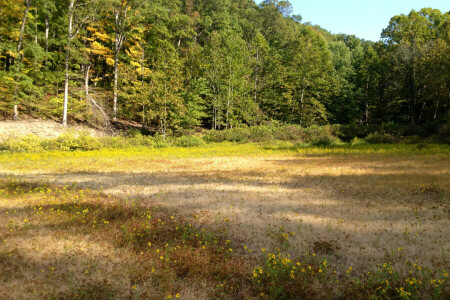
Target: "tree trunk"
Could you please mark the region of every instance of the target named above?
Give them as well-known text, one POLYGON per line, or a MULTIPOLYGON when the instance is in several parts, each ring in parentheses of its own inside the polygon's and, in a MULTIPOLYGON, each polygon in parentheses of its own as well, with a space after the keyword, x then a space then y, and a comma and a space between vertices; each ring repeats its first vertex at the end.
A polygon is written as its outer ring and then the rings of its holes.
POLYGON ((14 107, 14 120, 18 120, 19 116, 18 115, 18 106, 17 102, 18 102, 17 96, 18 90, 17 76, 20 72, 20 67, 22 60, 21 50, 22 46, 24 32, 28 13, 29 9, 31 5, 31 0, 26 0, 26 8, 23 17, 20 30, 19 38, 17 46, 17 59, 18 57, 16 72, 16 79, 14 95, 14 102, 15 100, 14 107))
POLYGON ((228 129, 229 125, 229 113, 230 105, 231 89, 230 85, 229 83, 228 90, 227 104, 226 119, 226 129, 228 129))
POLYGON ((87 101, 89 94, 89 74, 91 66, 90 64, 86 64, 85 67, 84 74, 85 72, 85 85, 84 83, 85 91, 85 95, 87 101))
POLYGON ((14 106, 14 120, 17 121, 18 119, 18 106, 16 103, 14 106))
POLYGON ((114 76, 113 95, 113 119, 115 122, 117 118, 118 106, 117 100, 118 96, 118 62, 119 58, 118 55, 118 51, 116 51, 114 61, 114 76))
POLYGON ((48 49, 49 31, 49 20, 48 13, 45 18, 45 60, 44 64, 47 65, 48 57, 48 49))
POLYGON ((62 124, 63 126, 67 126, 67 121, 68 101, 69 79, 69 70, 70 52, 70 48, 72 36, 73 11, 74 3, 75 0, 70 0, 69 5, 69 12, 68 10, 69 17, 68 38, 66 53, 65 64, 65 79, 64 96, 63 113, 62 124))
POLYGON ((436 104, 434 113, 433 120, 435 120, 437 116, 438 106, 439 108, 439 101, 440 103, 439 99, 438 99, 436 104))
MULTIPOLYGON (((141 69, 141 81, 142 91, 144 88, 144 69, 145 53, 144 48, 142 48, 142 52, 141 69)), ((144 128, 145 120, 145 98, 143 98, 142 105, 142 125, 144 128)))
POLYGON ((114 66, 113 101, 113 118, 114 122, 117 118, 118 110, 118 102, 117 104, 118 98, 118 72, 119 56, 122 45, 125 38, 125 34, 124 30, 123 25, 127 17, 128 6, 128 2, 123 0, 120 8, 116 8, 115 15, 115 37, 114 50, 115 54, 114 61, 114 66))
POLYGON ((35 43, 37 46, 38 42, 38 9, 36 5, 35 10, 35 43))
POLYGON ((166 137, 167 119, 167 100, 166 85, 166 81, 164 84, 164 119, 163 130, 163 134, 164 138, 166 137))
POLYGON ((257 102, 257 93, 258 77, 258 73, 259 57, 259 50, 257 50, 256 55, 256 67, 254 87, 254 100, 256 104, 257 102))
POLYGON ((300 106, 300 120, 299 125, 302 126, 303 109, 304 105, 304 95, 305 87, 302 87, 302 89, 300 101, 301 105, 300 106))
POLYGON ((22 45, 23 38, 26 22, 29 9, 31 5, 31 0, 26 0, 26 9, 24 13, 21 25, 19 37, 17 48, 17 52, 20 57, 20 52, 22 45))

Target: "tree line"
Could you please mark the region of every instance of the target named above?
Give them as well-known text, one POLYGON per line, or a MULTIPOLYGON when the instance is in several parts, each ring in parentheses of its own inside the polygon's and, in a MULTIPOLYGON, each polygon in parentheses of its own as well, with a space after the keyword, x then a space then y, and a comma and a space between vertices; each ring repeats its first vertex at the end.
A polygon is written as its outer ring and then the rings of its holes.
POLYGON ((352 35, 332 34, 320 27, 303 22, 301 15, 292 15, 292 6, 288 1, 266 0, 258 5, 251 0, 0 0, 0 111, 4 117, 20 118, 23 113, 60 119, 65 126, 69 120, 96 122, 119 119, 138 122, 145 126, 156 128, 163 134, 200 126, 216 130, 255 125, 270 121, 307 126, 329 124, 419 124, 448 121, 450 102, 450 13, 428 8, 393 17, 382 32, 379 42, 366 41, 352 35))

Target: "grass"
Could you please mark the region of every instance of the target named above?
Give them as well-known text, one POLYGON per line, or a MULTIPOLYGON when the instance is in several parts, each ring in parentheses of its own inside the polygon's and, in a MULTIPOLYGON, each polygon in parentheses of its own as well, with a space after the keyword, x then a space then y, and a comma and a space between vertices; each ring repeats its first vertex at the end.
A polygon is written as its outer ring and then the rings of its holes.
POLYGON ((367 298, 382 299, 447 298, 449 294, 448 276, 449 260, 448 216, 450 188, 449 147, 441 145, 368 145, 306 148, 290 145, 230 144, 209 144, 201 147, 152 149, 142 147, 88 151, 0 154, 0 271, 0 293, 7 299, 125 299, 178 299, 232 299, 367 298))

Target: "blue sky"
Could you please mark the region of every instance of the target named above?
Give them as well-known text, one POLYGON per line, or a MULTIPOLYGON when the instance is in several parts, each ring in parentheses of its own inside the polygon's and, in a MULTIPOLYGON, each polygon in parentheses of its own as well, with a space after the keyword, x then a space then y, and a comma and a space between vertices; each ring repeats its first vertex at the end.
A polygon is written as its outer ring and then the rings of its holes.
MULTIPOLYGON (((443 12, 450 11, 450 0, 290 0, 294 10, 293 14, 300 14, 303 18, 303 22, 310 22, 315 25, 319 25, 324 28, 333 33, 340 33, 353 34, 360 38, 375 41, 379 40, 382 29, 387 26, 391 17, 400 14, 407 14, 413 9, 418 10, 424 7, 430 7, 439 9, 443 12)), ((257 3, 263 2, 258 0, 257 3)))

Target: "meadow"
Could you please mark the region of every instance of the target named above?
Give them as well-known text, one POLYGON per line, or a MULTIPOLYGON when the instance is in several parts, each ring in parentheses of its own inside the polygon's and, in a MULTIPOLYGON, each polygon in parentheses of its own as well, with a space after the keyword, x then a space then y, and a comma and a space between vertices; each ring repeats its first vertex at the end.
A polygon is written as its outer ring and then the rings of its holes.
POLYGON ((86 151, 46 151, 35 153, 14 153, 6 150, 0 154, 0 294, 7 299, 297 299, 362 299, 447 299, 450 294, 448 276, 450 264, 450 155, 450 146, 435 144, 382 144, 340 145, 324 147, 305 147, 291 143, 260 144, 212 143, 197 147, 185 148, 170 147, 160 148, 137 147, 86 151))

